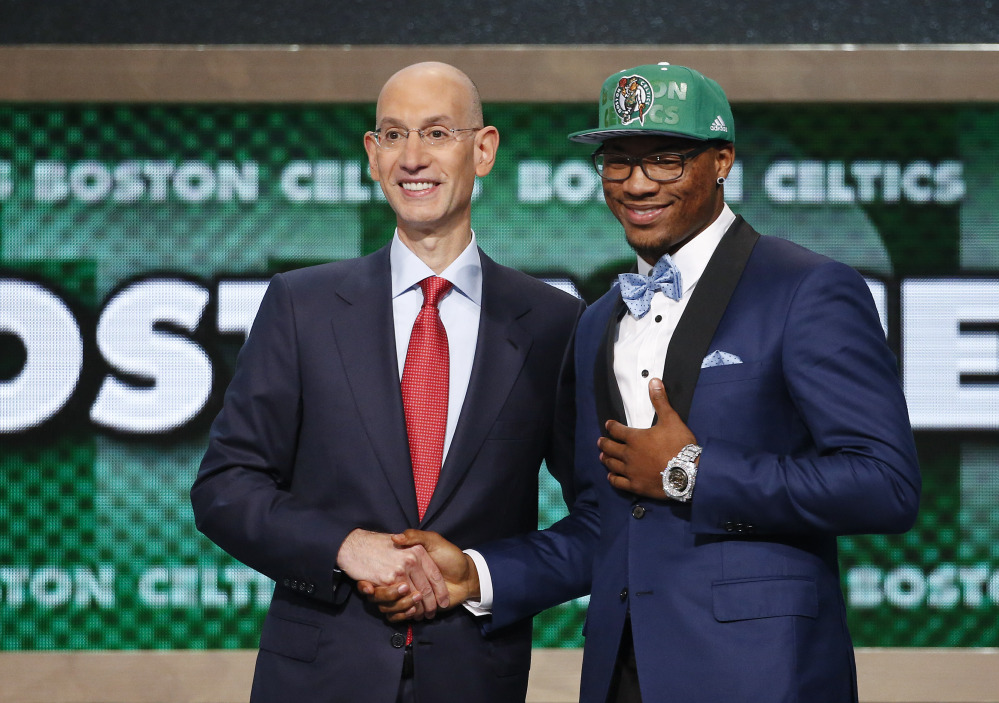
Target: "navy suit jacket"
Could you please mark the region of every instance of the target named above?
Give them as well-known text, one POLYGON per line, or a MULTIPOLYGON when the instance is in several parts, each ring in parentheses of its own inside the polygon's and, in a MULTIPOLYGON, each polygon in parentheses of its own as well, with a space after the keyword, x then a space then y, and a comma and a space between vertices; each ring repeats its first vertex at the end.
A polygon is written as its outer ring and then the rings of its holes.
MULTIPOLYGON (((338 550, 346 535, 356 527, 395 534, 413 526, 433 530, 462 545, 505 537, 537 529, 537 476, 542 459, 558 478, 572 472, 572 340, 583 303, 525 274, 498 265, 481 253, 483 290, 481 315, 473 367, 460 418, 434 494, 423 520, 419 521, 405 426, 394 337, 388 247, 366 257, 293 271, 273 277, 240 356, 191 495, 198 528, 234 557, 277 581, 262 631, 252 694, 253 701, 395 702, 401 676, 405 626, 393 625, 353 590, 353 583, 335 571, 338 550)), ((414 625, 415 684, 420 700, 524 701, 530 660, 531 622, 525 619, 484 638, 472 615, 460 608, 414 625)))
POLYGON ((855 665, 837 564, 836 535, 906 531, 916 518, 920 487, 917 459, 895 360, 888 347, 872 297, 862 277, 852 269, 781 239, 759 236, 739 217, 724 237, 695 290, 670 344, 664 368, 665 389, 703 448, 692 502, 686 504, 635 497, 611 488, 595 447, 605 420, 623 412, 612 371, 613 331, 624 310, 616 287, 586 310, 577 332, 577 502, 566 519, 545 531, 480 547, 494 582, 493 628, 590 590, 580 701, 605 703, 625 619, 629 610, 643 700, 700 703, 724 701, 838 703, 857 700, 855 665), (734 288, 715 324, 698 302, 727 281, 734 288), (739 356, 743 363, 700 369, 702 357, 715 349, 739 356), (733 269, 732 246, 744 253, 733 269))

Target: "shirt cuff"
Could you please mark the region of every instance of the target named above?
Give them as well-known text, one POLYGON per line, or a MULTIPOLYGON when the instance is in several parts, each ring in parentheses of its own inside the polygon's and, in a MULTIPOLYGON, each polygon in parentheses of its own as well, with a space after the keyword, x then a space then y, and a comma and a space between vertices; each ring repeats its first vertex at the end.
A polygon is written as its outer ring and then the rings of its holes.
POLYGON ((474 615, 479 616, 491 615, 491 611, 493 604, 493 592, 491 578, 488 566, 481 554, 473 549, 463 550, 472 560, 477 570, 480 590, 480 597, 478 601, 467 600, 463 604, 466 609, 474 615))

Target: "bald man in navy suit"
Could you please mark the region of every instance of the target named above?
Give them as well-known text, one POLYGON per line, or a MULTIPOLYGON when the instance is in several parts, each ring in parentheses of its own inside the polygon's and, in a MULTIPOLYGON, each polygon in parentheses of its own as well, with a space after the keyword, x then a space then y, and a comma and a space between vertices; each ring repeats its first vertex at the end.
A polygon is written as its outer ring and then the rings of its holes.
POLYGON ((563 480, 572 470, 571 342, 583 303, 523 273, 495 264, 476 245, 470 218, 473 181, 490 173, 500 139, 495 127, 484 126, 478 92, 466 75, 446 64, 426 63, 407 67, 390 78, 379 95, 375 130, 364 135, 370 168, 398 219, 393 243, 369 256, 280 274, 272 279, 239 360, 191 495, 199 529, 233 556, 277 581, 262 630, 251 701, 329 701, 377 703, 460 700, 493 703, 524 701, 530 664, 531 621, 523 618, 484 637, 474 617, 463 609, 443 611, 449 596, 439 571, 422 547, 398 547, 389 536, 413 526, 434 530, 460 543, 479 543, 536 529, 538 471, 542 460, 563 480), (432 328, 445 332, 447 355, 443 387, 406 380, 423 310, 426 283, 443 292, 432 328), (395 583, 415 601, 411 626, 393 624, 355 592, 356 580, 377 585, 395 583), (440 420, 431 479, 413 467, 426 464, 425 433, 410 408, 440 401, 421 422, 440 420))

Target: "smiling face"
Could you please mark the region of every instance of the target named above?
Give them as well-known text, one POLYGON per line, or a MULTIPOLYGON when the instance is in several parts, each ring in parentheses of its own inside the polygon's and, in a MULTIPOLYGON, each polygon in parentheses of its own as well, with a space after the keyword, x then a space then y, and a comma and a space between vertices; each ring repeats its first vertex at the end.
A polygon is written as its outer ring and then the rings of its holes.
MULTIPOLYGON (((461 239, 467 243, 470 233, 470 206, 475 177, 488 175, 494 162, 499 133, 492 127, 486 127, 474 132, 458 132, 448 145, 433 147, 426 145, 415 131, 410 131, 403 144, 392 150, 380 149, 372 135, 366 135, 365 144, 372 178, 378 182, 396 215, 401 236, 411 241, 424 240, 429 237, 461 239)), ((376 112, 376 128, 384 133, 387 128, 424 129, 434 126, 459 129, 482 128, 481 109, 474 86, 463 73, 446 64, 426 63, 408 67, 395 74, 384 86, 379 97, 376 112)))
MULTIPOLYGON (((720 214, 724 204, 722 188, 716 183, 719 176, 727 177, 734 160, 734 146, 730 143, 722 143, 687 161, 681 179, 667 183, 661 183, 648 179, 637 164, 628 179, 619 183, 603 181, 604 197, 610 210, 623 226, 628 243, 647 263, 654 264, 664 253, 673 253, 692 237, 702 231, 720 214)), ((685 153, 705 143, 676 137, 637 136, 611 139, 604 143, 602 150, 636 156, 659 152, 685 153)))

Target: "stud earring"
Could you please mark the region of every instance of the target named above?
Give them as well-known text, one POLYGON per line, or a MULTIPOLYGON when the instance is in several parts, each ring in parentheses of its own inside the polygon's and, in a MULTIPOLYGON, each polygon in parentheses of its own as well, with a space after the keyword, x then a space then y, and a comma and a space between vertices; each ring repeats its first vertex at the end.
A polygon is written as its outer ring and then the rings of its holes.
POLYGON ((717 185, 722 185, 726 182, 726 178, 722 176, 719 176, 716 180, 717 185))

